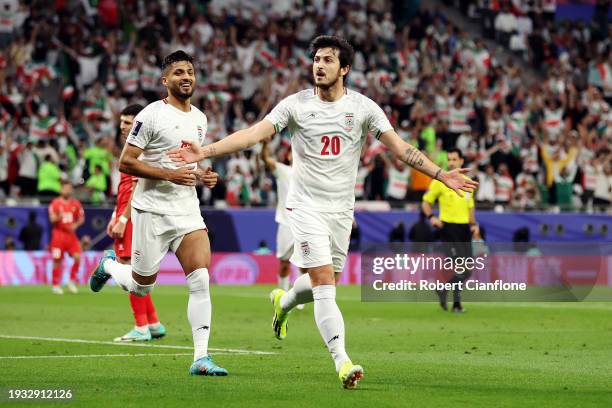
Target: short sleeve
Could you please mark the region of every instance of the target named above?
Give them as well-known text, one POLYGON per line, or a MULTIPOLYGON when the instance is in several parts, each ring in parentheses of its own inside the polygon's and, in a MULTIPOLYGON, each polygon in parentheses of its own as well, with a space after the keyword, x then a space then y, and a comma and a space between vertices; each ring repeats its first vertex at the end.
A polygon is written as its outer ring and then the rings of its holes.
POLYGON ((50 207, 50 212, 54 214, 57 213, 57 204, 58 204, 57 200, 54 199, 50 204, 49 209, 50 207))
POLYGON ((433 180, 430 184, 428 189, 426 193, 423 197, 423 201, 425 201, 429 203, 430 204, 434 204, 435 202, 438 198, 442 191, 440 187, 441 183, 437 180, 433 180))
POLYGON ((127 139, 127 143, 143 149, 145 149, 149 143, 153 135, 154 124, 153 123, 153 115, 150 114, 150 110, 145 108, 135 117, 133 126, 127 139))
POLYGON ((475 191, 474 191, 470 193, 465 193, 469 195, 468 204, 468 209, 470 209, 474 208, 475 204, 474 201, 474 197, 475 191))
POLYGON ((291 95, 284 99, 279 102, 273 109, 265 118, 272 123, 275 129, 276 133, 279 133, 288 126, 291 116, 292 107, 295 100, 295 95, 291 95))
POLYGON ((367 121, 368 131, 374 135, 377 140, 381 134, 392 129, 393 128, 384 112, 374 101, 368 100, 367 111, 367 121))
POLYGON ((75 201, 75 207, 77 218, 84 216, 84 210, 80 202, 81 201, 75 201))

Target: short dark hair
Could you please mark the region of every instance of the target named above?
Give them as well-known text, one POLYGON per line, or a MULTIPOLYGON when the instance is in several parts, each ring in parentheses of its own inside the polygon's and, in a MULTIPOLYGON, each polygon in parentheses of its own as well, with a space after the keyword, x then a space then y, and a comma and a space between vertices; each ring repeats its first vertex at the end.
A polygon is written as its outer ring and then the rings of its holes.
POLYGON ((121 116, 125 115, 126 116, 136 116, 143 108, 143 106, 139 104, 133 104, 126 106, 120 113, 121 116))
POLYGON ((193 64, 193 57, 189 54, 182 50, 178 50, 168 55, 164 58, 161 66, 162 72, 164 71, 175 62, 186 61, 193 64))
POLYGON ((461 150, 457 148, 452 148, 447 151, 447 155, 451 153, 456 153, 459 157, 459 158, 463 159, 464 158, 461 150))
POLYGON ((319 49, 329 47, 334 48, 339 50, 339 58, 341 67, 351 66, 354 56, 354 50, 350 43, 342 37, 336 36, 320 35, 313 40, 310 44, 310 55, 313 59, 319 49))

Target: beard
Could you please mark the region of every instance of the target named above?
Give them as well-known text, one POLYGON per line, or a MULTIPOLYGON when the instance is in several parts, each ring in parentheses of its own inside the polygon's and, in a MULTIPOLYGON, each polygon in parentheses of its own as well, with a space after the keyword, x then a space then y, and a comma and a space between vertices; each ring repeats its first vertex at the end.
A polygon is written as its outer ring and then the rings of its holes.
POLYGON ((338 73, 337 76, 326 83, 317 83, 315 77, 315 85, 320 89, 324 90, 328 90, 332 87, 335 86, 341 77, 340 73, 338 73))
POLYGON ((194 85, 191 86, 191 90, 188 92, 183 91, 180 86, 180 84, 172 86, 168 88, 169 93, 176 98, 182 101, 184 101, 188 99, 193 95, 194 91, 194 85))

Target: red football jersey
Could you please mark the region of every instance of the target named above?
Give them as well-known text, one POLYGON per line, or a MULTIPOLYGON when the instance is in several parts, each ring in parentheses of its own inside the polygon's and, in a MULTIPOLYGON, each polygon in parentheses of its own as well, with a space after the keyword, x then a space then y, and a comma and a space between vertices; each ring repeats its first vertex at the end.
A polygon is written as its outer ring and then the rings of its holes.
POLYGON ((133 184, 138 178, 124 173, 120 173, 120 182, 118 186, 118 190, 115 211, 117 218, 123 214, 128 203, 131 194, 133 190, 133 184))
POLYGON ((74 231, 69 227, 80 218, 84 213, 81 203, 73 197, 65 201, 61 196, 52 200, 50 207, 51 213, 60 215, 60 219, 53 224, 53 228, 59 230, 70 232, 74 231))

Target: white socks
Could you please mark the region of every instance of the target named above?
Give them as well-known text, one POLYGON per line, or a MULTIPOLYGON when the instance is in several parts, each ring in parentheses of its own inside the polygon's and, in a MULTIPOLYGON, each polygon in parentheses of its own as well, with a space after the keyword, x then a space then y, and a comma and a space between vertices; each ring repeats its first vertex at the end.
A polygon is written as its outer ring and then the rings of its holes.
POLYGON ((279 275, 278 282, 279 288, 283 289, 284 291, 288 291, 289 289, 289 276, 285 277, 280 277, 279 275))
POLYGON ((200 358, 207 356, 211 322, 211 305, 209 287, 209 276, 207 268, 200 268, 190 273, 187 277, 187 281, 189 290, 188 311, 188 319, 191 324, 194 344, 194 361, 200 358))
POLYGON ((131 265, 127 264, 121 264, 115 260, 107 259, 103 265, 105 272, 111 275, 117 284, 121 286, 125 290, 129 292, 133 291, 133 287, 132 270, 131 265))
POLYGON ((294 308, 296 305, 301 304, 309 303, 313 301, 313 290, 311 284, 310 276, 307 274, 303 274, 296 279, 293 286, 286 294, 281 297, 280 302, 281 309, 286 312, 287 312, 294 308))
POLYGON ((336 303, 336 287, 333 285, 321 285, 311 289, 314 300, 314 311, 315 321, 325 343, 333 358, 337 373, 344 363, 350 360, 345 350, 345 331, 343 317, 336 303))

